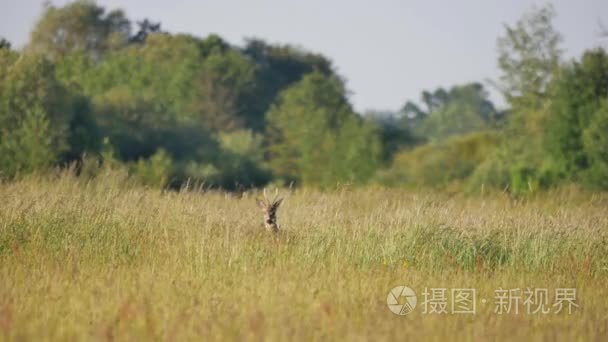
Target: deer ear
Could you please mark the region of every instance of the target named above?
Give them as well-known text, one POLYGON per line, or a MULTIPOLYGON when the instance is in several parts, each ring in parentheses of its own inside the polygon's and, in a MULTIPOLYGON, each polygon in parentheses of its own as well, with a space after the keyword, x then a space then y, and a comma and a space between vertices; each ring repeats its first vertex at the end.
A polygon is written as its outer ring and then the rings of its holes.
POLYGON ((266 204, 261 199, 257 198, 255 200, 259 208, 264 209, 266 208, 266 204))
POLYGON ((273 203, 273 208, 276 209, 279 207, 283 200, 283 198, 281 198, 277 200, 273 203))

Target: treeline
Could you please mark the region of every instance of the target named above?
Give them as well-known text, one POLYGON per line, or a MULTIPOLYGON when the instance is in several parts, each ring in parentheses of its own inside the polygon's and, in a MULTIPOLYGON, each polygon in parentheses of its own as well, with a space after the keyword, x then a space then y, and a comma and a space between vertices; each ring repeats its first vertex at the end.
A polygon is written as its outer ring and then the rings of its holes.
POLYGON ((550 6, 527 13, 499 39, 501 79, 496 82, 510 104, 509 110, 499 110, 492 104, 482 83, 473 83, 423 92, 420 103, 407 102, 399 112, 356 114, 349 102, 345 85, 328 58, 293 46, 271 44, 259 39, 248 40, 242 47, 230 45, 215 34, 204 38, 164 32, 160 24, 148 20, 134 23, 119 10, 108 11, 90 1, 77 1, 62 7, 48 6, 32 31, 29 43, 20 51, 13 50, 5 39, 0 44, 0 175, 6 180, 73 164, 81 175, 91 177, 105 168, 120 168, 145 185, 178 187, 189 181, 229 189, 264 185, 270 183, 328 187, 346 183, 417 187, 422 186, 476 190, 486 187, 504 189, 519 193, 575 181, 595 189, 608 189, 608 57, 603 49, 588 50, 579 61, 561 61, 560 37, 550 24, 554 14, 550 6))

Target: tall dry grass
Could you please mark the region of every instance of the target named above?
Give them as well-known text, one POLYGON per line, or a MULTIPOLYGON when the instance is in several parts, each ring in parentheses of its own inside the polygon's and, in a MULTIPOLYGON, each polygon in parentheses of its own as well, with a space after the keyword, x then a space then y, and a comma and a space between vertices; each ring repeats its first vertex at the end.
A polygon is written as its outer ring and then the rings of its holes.
POLYGON ((106 174, 91 182, 66 175, 53 178, 34 178, 0 185, 0 339, 9 340, 266 340, 384 340, 403 339, 446 340, 515 340, 523 337, 539 340, 606 340, 608 336, 608 197, 567 189, 516 201, 501 193, 474 197, 381 189, 343 189, 324 193, 304 189, 289 193, 278 214, 283 233, 277 241, 263 230, 261 214, 250 193, 239 197, 217 192, 166 192, 138 187, 106 174), (577 288, 577 307, 573 313, 526 314, 522 306, 519 313, 495 314, 494 291, 500 288, 527 288, 554 288, 565 287, 577 288), (476 288, 477 306, 476 315, 452 314, 431 315, 422 313, 422 291, 431 288, 476 288), (406 285, 417 291, 419 306, 407 316, 393 315, 386 306, 387 292, 396 285, 406 285))

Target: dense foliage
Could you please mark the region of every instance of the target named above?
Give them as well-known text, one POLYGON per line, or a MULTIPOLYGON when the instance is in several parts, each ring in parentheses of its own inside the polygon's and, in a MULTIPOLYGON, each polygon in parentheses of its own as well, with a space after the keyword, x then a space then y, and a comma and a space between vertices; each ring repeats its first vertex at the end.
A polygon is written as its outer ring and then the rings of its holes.
POLYGON ((514 193, 527 193, 545 187, 574 182, 596 189, 608 189, 608 54, 601 48, 586 51, 579 61, 562 61, 561 36, 551 25, 556 12, 549 6, 528 12, 498 40, 498 64, 503 74, 495 83, 510 104, 507 110, 499 110, 492 103, 484 86, 477 82, 422 92, 420 102, 409 101, 396 113, 370 112, 360 116, 350 105, 345 83, 327 57, 291 46, 270 44, 260 39, 249 39, 243 47, 233 46, 215 34, 204 38, 163 32, 161 24, 146 20, 134 24, 121 10, 108 10, 90 1, 76 1, 62 7, 48 5, 32 31, 29 44, 20 51, 13 50, 7 40, 0 41, 0 177, 7 179, 74 164, 83 175, 95 176, 95 168, 121 168, 148 186, 175 187, 194 182, 231 190, 272 183, 329 187, 345 183, 363 184, 372 182, 390 186, 424 186, 476 190, 487 188, 506 189, 514 193))

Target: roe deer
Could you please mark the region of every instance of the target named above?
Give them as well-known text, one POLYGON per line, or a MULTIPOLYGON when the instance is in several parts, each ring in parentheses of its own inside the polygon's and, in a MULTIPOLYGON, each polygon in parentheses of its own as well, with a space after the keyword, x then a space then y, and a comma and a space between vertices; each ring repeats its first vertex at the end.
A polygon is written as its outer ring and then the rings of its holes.
POLYGON ((264 199, 256 198, 257 205, 261 208, 264 213, 264 223, 266 230, 270 231, 275 234, 279 232, 279 227, 277 223, 277 211, 280 205, 284 198, 277 199, 278 189, 274 197, 271 202, 266 196, 266 190, 264 189, 263 193, 264 199))

